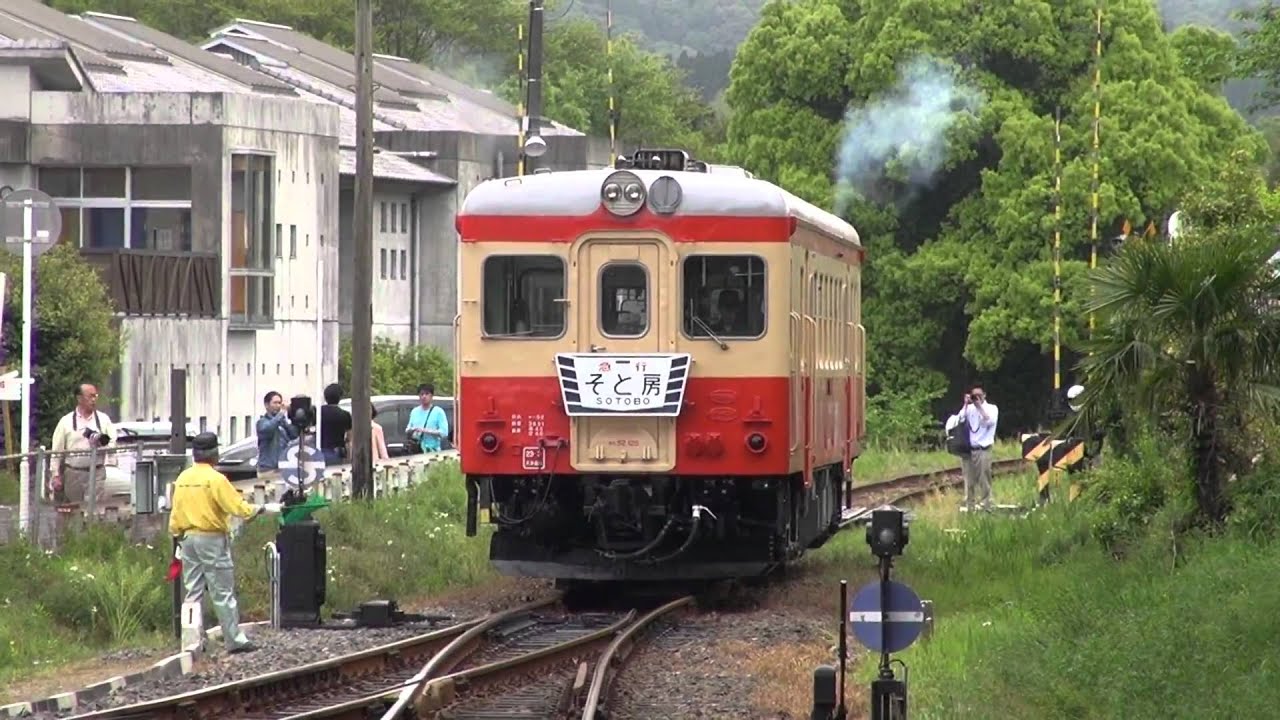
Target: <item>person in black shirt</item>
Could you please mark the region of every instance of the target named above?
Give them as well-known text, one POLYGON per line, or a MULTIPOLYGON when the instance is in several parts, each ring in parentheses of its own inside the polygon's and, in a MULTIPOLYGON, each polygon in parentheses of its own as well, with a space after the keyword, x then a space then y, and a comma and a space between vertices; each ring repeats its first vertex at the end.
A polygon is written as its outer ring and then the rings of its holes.
POLYGON ((352 418, 350 413, 338 406, 343 391, 341 386, 335 383, 325 388, 324 393, 326 404, 320 408, 320 446, 326 466, 342 464, 349 432, 352 428, 352 418))

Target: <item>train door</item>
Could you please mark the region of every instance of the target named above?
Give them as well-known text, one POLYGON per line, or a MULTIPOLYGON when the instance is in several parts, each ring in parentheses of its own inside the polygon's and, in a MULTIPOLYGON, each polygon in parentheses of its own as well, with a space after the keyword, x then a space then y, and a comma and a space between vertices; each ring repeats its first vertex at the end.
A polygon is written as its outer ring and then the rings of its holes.
MULTIPOLYGON (((576 365, 577 380, 585 406, 588 397, 611 406, 602 409, 618 413, 573 417, 570 441, 573 467, 578 471, 653 472, 670 471, 675 465, 675 417, 633 414, 663 411, 671 360, 646 358, 644 354, 671 353, 675 345, 677 303, 671 299, 675 291, 674 248, 662 238, 593 237, 580 241, 574 254, 576 353, 600 355, 598 364, 593 358, 576 365)), ((683 366, 681 377, 689 370, 683 366)))

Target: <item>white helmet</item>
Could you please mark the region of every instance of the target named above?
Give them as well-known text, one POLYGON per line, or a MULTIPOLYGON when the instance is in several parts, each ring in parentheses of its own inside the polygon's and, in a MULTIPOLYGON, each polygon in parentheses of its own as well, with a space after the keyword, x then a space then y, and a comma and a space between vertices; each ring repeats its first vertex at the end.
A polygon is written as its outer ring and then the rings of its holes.
POLYGON ((1084 386, 1077 384, 1069 388, 1066 394, 1067 401, 1072 410, 1078 412, 1082 406, 1074 402, 1074 401, 1082 395, 1084 391, 1084 386))

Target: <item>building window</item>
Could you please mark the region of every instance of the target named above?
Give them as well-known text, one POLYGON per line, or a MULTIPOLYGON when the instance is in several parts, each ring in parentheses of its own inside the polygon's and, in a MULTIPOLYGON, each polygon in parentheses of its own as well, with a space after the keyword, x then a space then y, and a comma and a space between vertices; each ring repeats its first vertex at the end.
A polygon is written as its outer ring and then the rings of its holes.
POLYGON ((387 232, 387 203, 383 201, 379 203, 380 209, 380 232, 387 232))
POLYGON ((401 228, 402 232, 407 233, 409 232, 408 212, 408 204, 404 202, 401 206, 401 228))
POLYGON ((297 259, 297 225, 290 225, 290 253, 289 255, 290 259, 297 259))
POLYGON ((230 441, 234 442, 234 441, 238 439, 237 431, 238 429, 238 418, 233 415, 230 419, 230 441))
POLYGON ((274 253, 276 258, 279 259, 283 257, 283 226, 280 222, 275 225, 274 246, 274 253))
POLYGON ((380 251, 380 258, 381 278, 386 280, 388 273, 388 264, 387 249, 383 247, 380 251))
POLYGON ((483 270, 483 327, 485 336, 493 338, 559 338, 565 331, 565 304, 561 301, 565 298, 566 277, 564 260, 558 257, 542 255, 490 256, 485 260, 483 270))
POLYGON ((173 252, 190 252, 193 248, 191 226, 191 173, 188 167, 92 168, 39 168, 38 187, 56 200, 62 214, 62 230, 59 241, 87 248, 121 249, 125 248, 173 252))
POLYGON ((689 338, 756 338, 762 336, 765 330, 766 284, 765 263, 761 257, 750 255, 692 255, 685 258, 683 272, 683 331, 689 338))
POLYGON ((402 249, 400 251, 400 258, 401 270, 400 279, 403 280, 407 278, 407 254, 406 250, 402 249))
POLYGON ((273 158, 268 155, 232 155, 231 202, 232 207, 230 275, 231 306, 229 315, 233 325, 258 327, 271 324, 273 318, 274 281, 271 254, 272 229, 274 225, 274 189, 272 181, 273 158))
POLYGON ((390 252, 390 279, 395 280, 397 273, 397 257, 396 250, 392 249, 390 252))
POLYGON ((393 203, 389 206, 390 224, 390 233, 397 233, 397 205, 393 203))

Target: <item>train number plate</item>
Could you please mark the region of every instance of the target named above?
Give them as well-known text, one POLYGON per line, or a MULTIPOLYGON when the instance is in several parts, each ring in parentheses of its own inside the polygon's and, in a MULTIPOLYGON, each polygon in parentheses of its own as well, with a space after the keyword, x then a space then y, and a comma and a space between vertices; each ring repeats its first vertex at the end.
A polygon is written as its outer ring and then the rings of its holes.
POLYGON ((522 447, 522 455, 523 469, 531 471, 541 471, 545 469, 545 448, 538 446, 522 447))

